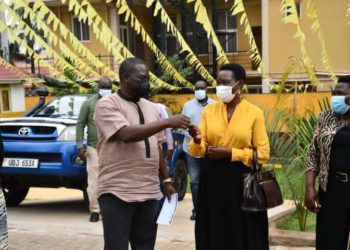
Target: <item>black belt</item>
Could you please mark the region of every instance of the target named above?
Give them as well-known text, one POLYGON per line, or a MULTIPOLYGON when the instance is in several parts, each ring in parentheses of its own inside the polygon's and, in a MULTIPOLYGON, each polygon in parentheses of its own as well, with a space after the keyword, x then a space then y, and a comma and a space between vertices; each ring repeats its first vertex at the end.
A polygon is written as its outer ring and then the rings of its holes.
POLYGON ((334 177, 337 181, 346 183, 350 182, 350 174, 345 172, 335 172, 334 175, 334 177))

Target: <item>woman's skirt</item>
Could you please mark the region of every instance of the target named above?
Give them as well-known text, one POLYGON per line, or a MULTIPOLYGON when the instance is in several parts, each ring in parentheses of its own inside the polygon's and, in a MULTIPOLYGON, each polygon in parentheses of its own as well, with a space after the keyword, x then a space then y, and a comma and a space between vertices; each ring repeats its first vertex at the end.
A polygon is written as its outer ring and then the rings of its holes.
POLYGON ((241 206, 243 190, 243 175, 249 172, 250 168, 247 167, 240 162, 233 162, 226 160, 211 159, 207 156, 204 161, 201 173, 199 188, 199 204, 197 214, 195 227, 196 247, 197 250, 264 250, 269 249, 268 234, 268 223, 267 212, 245 212, 241 210, 241 206))
POLYGON ((7 222, 7 216, 6 205, 4 195, 1 188, 0 189, 0 250, 3 250, 8 249, 8 241, 7 222))

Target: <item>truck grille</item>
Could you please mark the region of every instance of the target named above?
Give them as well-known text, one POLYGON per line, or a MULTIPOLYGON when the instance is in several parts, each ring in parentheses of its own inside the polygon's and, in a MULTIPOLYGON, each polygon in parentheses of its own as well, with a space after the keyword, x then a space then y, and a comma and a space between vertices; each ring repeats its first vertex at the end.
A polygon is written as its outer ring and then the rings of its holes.
MULTIPOLYGON (((33 126, 29 126, 32 130, 33 134, 51 135, 52 134, 56 131, 56 127, 49 127, 33 126)), ((18 134, 20 129, 26 126, 2 126, 1 129, 2 133, 7 134, 18 134)))
POLYGON ((24 158, 35 159, 39 159, 39 162, 61 162, 61 154, 57 153, 26 153, 20 152, 22 153, 12 152, 5 152, 5 153, 4 157, 11 158, 24 158))

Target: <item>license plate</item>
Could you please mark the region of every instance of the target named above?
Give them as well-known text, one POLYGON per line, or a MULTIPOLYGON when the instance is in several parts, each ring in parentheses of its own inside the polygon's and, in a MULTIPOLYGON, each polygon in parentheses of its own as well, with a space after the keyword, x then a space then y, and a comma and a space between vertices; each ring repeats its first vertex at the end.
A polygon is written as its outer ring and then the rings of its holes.
POLYGON ((38 166, 39 160, 37 159, 16 158, 4 158, 3 165, 3 167, 9 167, 26 168, 38 168, 38 166))

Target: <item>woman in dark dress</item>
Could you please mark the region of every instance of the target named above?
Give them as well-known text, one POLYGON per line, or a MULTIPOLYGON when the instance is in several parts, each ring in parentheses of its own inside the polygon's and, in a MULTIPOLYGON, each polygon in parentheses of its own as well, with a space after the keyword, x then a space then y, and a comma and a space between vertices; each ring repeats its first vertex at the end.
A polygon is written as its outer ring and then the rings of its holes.
POLYGON ((317 213, 316 238, 316 250, 346 250, 348 245, 350 224, 350 76, 344 76, 339 79, 331 99, 332 110, 326 111, 319 115, 317 129, 309 149, 306 179, 306 195, 305 200, 307 208, 311 211, 317 213), (319 183, 318 195, 315 188, 315 182, 317 176, 319 183))
POLYGON ((199 127, 192 126, 189 132, 194 139, 189 143, 189 149, 192 155, 201 156, 205 154, 204 163, 200 179, 198 208, 195 228, 196 250, 265 250, 269 248, 268 237, 268 221, 266 212, 245 212, 241 210, 241 206, 243 190, 243 175, 249 172, 252 161, 252 148, 257 148, 260 164, 268 161, 270 150, 269 143, 265 127, 263 112, 259 108, 240 97, 240 89, 244 84, 246 77, 245 69, 237 64, 226 64, 221 67, 217 79, 218 84, 217 93, 220 101, 209 105, 203 110, 199 127))

